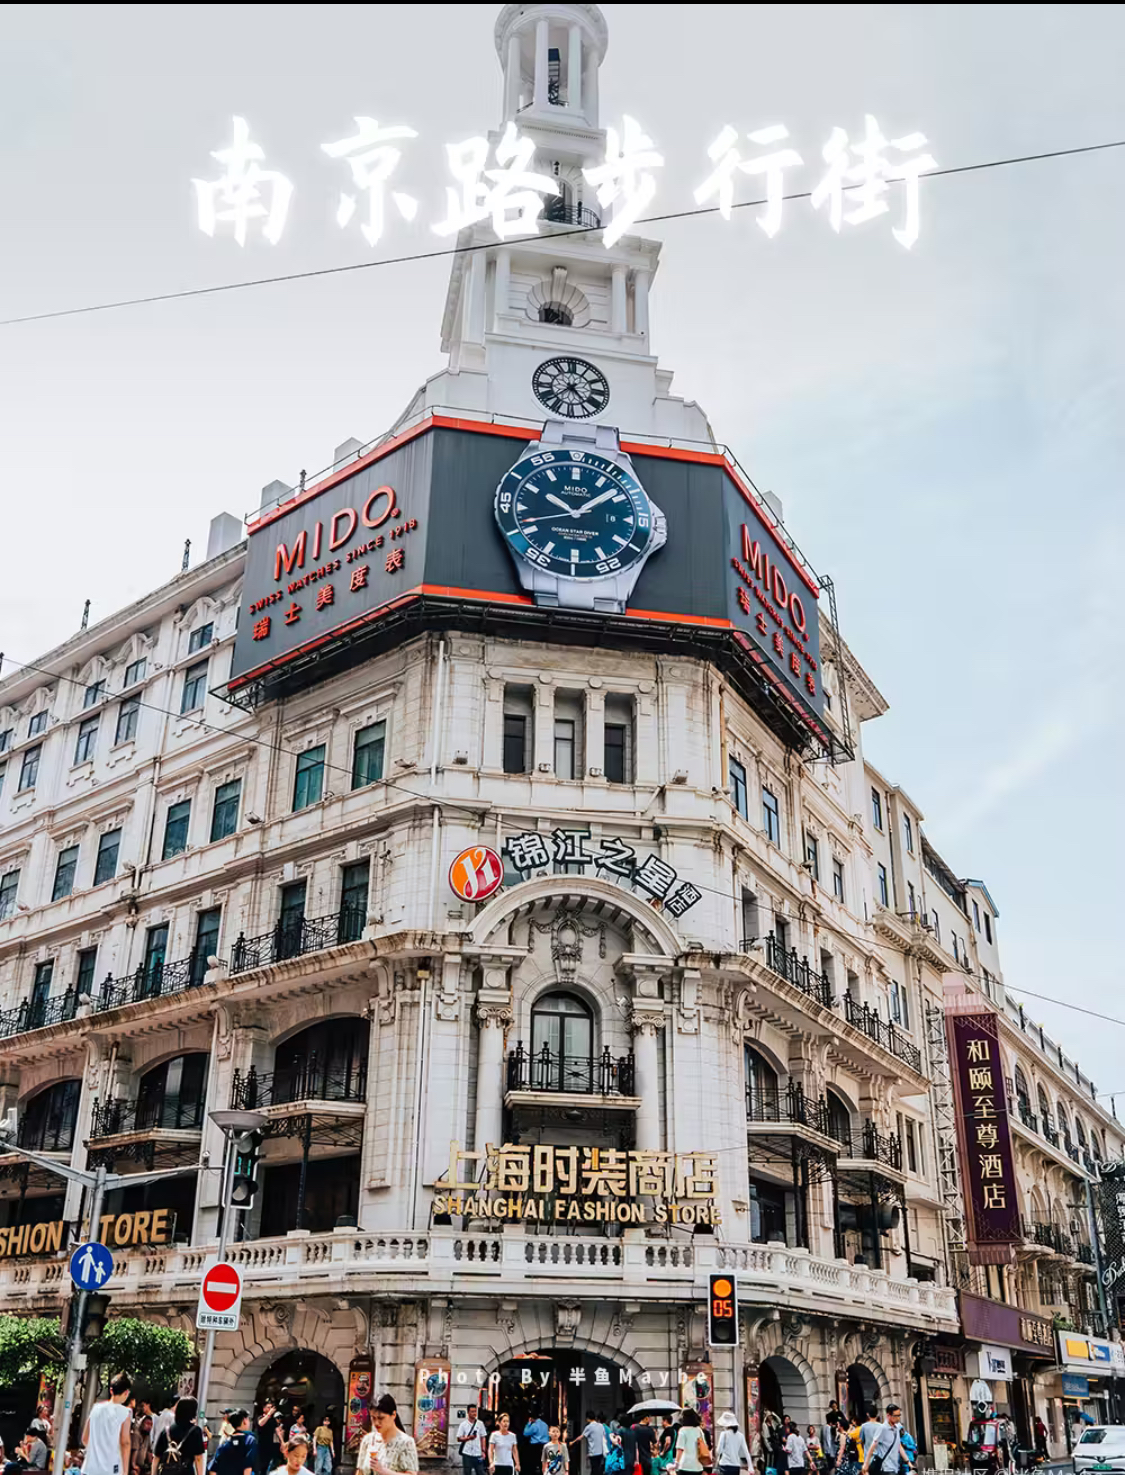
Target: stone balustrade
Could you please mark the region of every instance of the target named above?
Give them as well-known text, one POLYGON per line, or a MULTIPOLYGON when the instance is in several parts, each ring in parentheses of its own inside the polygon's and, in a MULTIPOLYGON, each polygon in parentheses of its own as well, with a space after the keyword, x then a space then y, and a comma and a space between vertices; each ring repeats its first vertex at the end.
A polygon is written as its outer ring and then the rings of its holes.
MULTIPOLYGON (((862 1314, 871 1319, 945 1330, 957 1329, 956 1293, 949 1287, 893 1278, 886 1273, 778 1245, 719 1244, 712 1240, 530 1236, 520 1233, 463 1233, 445 1229, 421 1234, 340 1229, 326 1233, 295 1232, 283 1237, 249 1241, 230 1247, 229 1257, 243 1273, 247 1299, 286 1292, 307 1295, 391 1291, 398 1293, 588 1294, 592 1284, 607 1293, 627 1292, 630 1300, 660 1299, 673 1290, 706 1298, 707 1275, 721 1269, 735 1274, 742 1303, 862 1314)), ((215 1254, 215 1246, 172 1247, 118 1252, 109 1289, 116 1307, 194 1304, 204 1265, 215 1254)), ((52 1310, 71 1289, 65 1258, 0 1262, 0 1303, 12 1313, 52 1310)))

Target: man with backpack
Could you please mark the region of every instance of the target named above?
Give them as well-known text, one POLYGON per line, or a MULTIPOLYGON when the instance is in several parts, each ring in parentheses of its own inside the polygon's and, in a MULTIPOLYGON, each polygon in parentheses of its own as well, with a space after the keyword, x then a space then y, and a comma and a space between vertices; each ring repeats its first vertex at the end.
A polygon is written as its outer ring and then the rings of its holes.
POLYGON ((128 1475, 131 1457, 132 1413, 128 1406, 131 1394, 131 1381, 127 1373, 119 1373, 110 1382, 108 1399, 96 1403, 91 1410, 83 1435, 85 1454, 82 1469, 84 1475, 128 1475))
POLYGON ((258 1441, 250 1430, 250 1415, 245 1409, 236 1409, 229 1412, 228 1420, 232 1431, 230 1437, 219 1445, 209 1465, 209 1471, 214 1475, 253 1475, 258 1459, 258 1441))

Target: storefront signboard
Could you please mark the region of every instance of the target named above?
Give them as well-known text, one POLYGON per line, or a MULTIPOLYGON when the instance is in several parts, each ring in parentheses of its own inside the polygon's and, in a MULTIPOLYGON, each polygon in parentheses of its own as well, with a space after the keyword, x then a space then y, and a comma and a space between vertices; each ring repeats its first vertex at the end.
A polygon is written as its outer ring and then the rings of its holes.
POLYGON ((1097 1188, 1097 1205, 1103 1262, 1101 1272, 1102 1281, 1113 1322, 1120 1326, 1125 1320, 1125 1161, 1101 1164, 1099 1182, 1097 1188))
POLYGON ((508 837, 504 842, 503 851, 508 866, 523 880, 536 873, 551 873, 555 866, 564 867, 566 874, 586 874, 590 868, 596 877, 616 882, 637 891, 647 902, 675 918, 681 917, 703 897, 700 889, 689 881, 682 881, 674 867, 656 854, 638 856, 636 848, 619 837, 604 837, 594 849, 590 843, 590 831, 557 828, 549 833, 523 832, 508 837))
POLYGON ((999 1045, 997 1017, 994 1012, 962 1013, 946 1008, 946 1027, 958 1112, 958 1138, 968 1226, 970 1263, 1008 1263, 1021 1236, 1014 1166, 1009 1127, 1004 1075, 999 1045))
POLYGON ((566 1223, 677 1224, 720 1224, 717 1154, 710 1152, 679 1153, 554 1145, 488 1144, 483 1151, 464 1151, 459 1142, 451 1142, 447 1177, 436 1182, 433 1212, 479 1219, 566 1223))
POLYGON ((1089 1378, 1082 1375, 1064 1372, 1061 1377, 1062 1393, 1064 1397, 1088 1398, 1090 1390, 1089 1378))
MULTIPOLYGON (((167 1244, 172 1240, 176 1216, 168 1209, 101 1216, 97 1241, 110 1248, 126 1248, 167 1244)), ((0 1259, 50 1255, 62 1251, 70 1242, 70 1223, 61 1220, 37 1224, 0 1228, 0 1259)))
POLYGON ((415 1398, 413 1435, 419 1458, 445 1460, 448 1450, 449 1412, 451 1381, 449 1361, 438 1358, 432 1358, 417 1363, 415 1373, 415 1398))
POLYGON ((1061 1330, 1058 1334, 1058 1357, 1060 1368, 1089 1368, 1104 1376, 1125 1376, 1125 1344, 1061 1330))
POLYGON ((1055 1352, 1055 1338, 1052 1323, 1046 1319, 1012 1306, 961 1292, 959 1298, 963 1333, 968 1340, 1006 1347, 1035 1357, 1053 1360, 1055 1352))

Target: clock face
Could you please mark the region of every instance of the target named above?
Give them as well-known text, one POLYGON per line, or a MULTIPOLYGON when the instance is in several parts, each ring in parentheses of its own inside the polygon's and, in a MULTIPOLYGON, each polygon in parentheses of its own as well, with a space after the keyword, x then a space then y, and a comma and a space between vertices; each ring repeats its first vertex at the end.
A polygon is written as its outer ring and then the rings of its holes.
POLYGON ((538 367, 532 377, 532 386, 537 399, 551 414, 570 420, 585 419, 601 413, 608 406, 610 395, 608 381, 596 367, 583 359, 571 357, 559 357, 547 361, 538 367))
POLYGON ((575 579, 603 578, 632 566, 648 552, 653 535, 653 511, 647 495, 635 478, 617 464, 593 453, 580 450, 555 450, 525 456, 513 466, 496 489, 495 518, 515 555, 552 573, 575 579))

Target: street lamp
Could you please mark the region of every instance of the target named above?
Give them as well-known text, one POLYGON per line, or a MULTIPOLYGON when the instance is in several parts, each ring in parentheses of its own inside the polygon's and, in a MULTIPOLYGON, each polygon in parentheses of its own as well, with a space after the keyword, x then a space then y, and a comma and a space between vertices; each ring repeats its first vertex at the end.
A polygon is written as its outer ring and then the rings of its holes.
MULTIPOLYGON (((230 1210, 231 1181, 235 1155, 232 1149, 236 1138, 264 1129, 270 1119, 264 1112, 233 1108, 214 1110, 208 1113, 209 1119, 224 1134, 224 1153, 221 1177, 220 1206, 220 1227, 217 1257, 219 1263, 226 1261, 230 1210)), ((206 1420, 206 1402, 213 1362, 216 1330, 207 1330, 201 1366, 197 1396, 199 1418, 206 1420)), ((53 1471, 51 1475, 61 1475, 60 1471, 53 1471)))
MULTIPOLYGON (((124 1186, 137 1186, 188 1173, 198 1173, 198 1165, 134 1174, 109 1173, 101 1162, 92 1172, 76 1168, 42 1153, 22 1147, 16 1141, 17 1122, 15 1109, 11 1107, 0 1123, 0 1152, 14 1154, 67 1180, 79 1184, 91 1193, 89 1221, 90 1238, 96 1237, 106 1193, 124 1186)), ((67 1438, 78 1372, 85 1369, 86 1361, 81 1345, 83 1316, 88 1291, 82 1290, 79 1296, 72 1323, 67 1352, 67 1368, 63 1387, 61 1416, 56 1425, 58 1432, 53 1453, 52 1475, 63 1475, 67 1448, 67 1438)))

